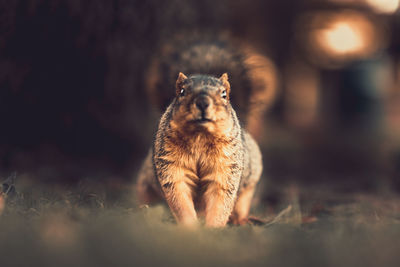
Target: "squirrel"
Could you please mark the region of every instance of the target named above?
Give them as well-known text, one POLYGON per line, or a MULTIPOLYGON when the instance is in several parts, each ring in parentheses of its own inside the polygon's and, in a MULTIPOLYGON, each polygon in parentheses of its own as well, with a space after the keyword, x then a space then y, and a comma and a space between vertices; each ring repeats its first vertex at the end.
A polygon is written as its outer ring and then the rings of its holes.
POLYGON ((152 104, 160 110, 166 110, 161 118, 153 146, 140 169, 136 185, 138 198, 141 204, 150 204, 157 201, 166 200, 178 222, 188 225, 196 224, 198 215, 204 215, 206 226, 223 226, 229 221, 234 224, 246 224, 253 194, 262 172, 261 153, 254 139, 260 138, 265 113, 275 98, 278 84, 277 72, 271 60, 257 52, 249 46, 236 41, 233 37, 225 33, 212 34, 195 32, 191 33, 183 32, 160 42, 160 46, 150 62, 145 77, 145 86, 148 98, 152 104), (176 90, 175 96, 172 89, 175 84, 176 90), (230 87, 234 88, 234 93, 230 94, 230 87), (228 73, 230 77, 226 74, 216 79, 222 73, 228 73), (200 100, 196 100, 201 91, 200 100), (183 73, 192 74, 187 77, 183 73))
POLYGON ((150 203, 156 200, 165 199, 178 223, 188 226, 198 225, 198 216, 204 216, 205 225, 211 227, 224 227, 229 220, 234 224, 242 224, 246 223, 253 195, 262 172, 262 158, 260 150, 255 141, 247 131, 241 127, 237 115, 230 102, 231 85, 225 72, 220 78, 210 75, 194 74, 187 76, 180 72, 175 83, 176 95, 162 116, 156 134, 153 147, 149 153, 139 173, 137 188, 138 197, 142 203, 150 203))

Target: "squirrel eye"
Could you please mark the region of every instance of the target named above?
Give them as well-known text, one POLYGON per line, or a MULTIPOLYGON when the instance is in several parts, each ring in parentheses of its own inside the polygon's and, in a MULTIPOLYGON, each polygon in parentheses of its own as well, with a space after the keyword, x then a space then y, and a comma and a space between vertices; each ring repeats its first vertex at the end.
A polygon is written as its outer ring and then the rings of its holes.
POLYGON ((185 92, 185 90, 183 87, 180 92, 180 96, 184 96, 185 92))
POLYGON ((226 92, 226 90, 223 90, 221 94, 221 95, 222 98, 226 98, 227 97, 226 92))

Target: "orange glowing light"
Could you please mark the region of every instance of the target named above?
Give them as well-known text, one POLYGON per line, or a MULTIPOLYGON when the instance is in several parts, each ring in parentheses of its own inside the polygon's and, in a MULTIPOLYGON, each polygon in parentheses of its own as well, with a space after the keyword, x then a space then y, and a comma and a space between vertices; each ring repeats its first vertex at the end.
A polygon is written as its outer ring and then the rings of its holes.
POLYGON ((322 45, 336 53, 344 54, 345 53, 353 53, 363 49, 364 45, 364 39, 361 32, 355 27, 351 23, 339 21, 330 26, 326 29, 321 30, 319 34, 318 38, 322 45))
POLYGON ((400 0, 365 0, 369 6, 370 5, 376 12, 380 13, 384 13, 389 14, 396 12, 397 9, 399 8, 400 0))
POLYGON ((329 68, 338 68, 349 62, 369 57, 387 45, 387 37, 386 32, 380 23, 376 21, 372 21, 370 17, 361 12, 353 10, 344 10, 339 12, 335 11, 320 11, 311 13, 306 15, 297 23, 304 26, 299 28, 299 36, 304 44, 309 56, 310 60, 317 65, 329 68), (301 33, 307 32, 306 36, 301 33))

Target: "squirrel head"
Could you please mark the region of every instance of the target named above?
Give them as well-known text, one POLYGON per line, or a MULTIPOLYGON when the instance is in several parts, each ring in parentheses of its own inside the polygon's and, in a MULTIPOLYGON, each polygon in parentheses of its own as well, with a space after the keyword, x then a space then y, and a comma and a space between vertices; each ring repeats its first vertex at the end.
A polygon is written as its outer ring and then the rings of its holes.
POLYGON ((230 88, 230 84, 228 80, 228 74, 224 73, 218 78, 208 75, 200 75, 196 74, 187 76, 180 72, 176 81, 176 95, 173 119, 176 122, 180 124, 185 124, 185 126, 180 128, 191 129, 193 128, 203 130, 205 129, 211 132, 217 129, 227 129, 232 119, 231 116, 231 108, 229 100, 230 88))
POLYGON ((188 78, 186 75, 179 71, 178 77, 176 81, 176 97, 182 96, 186 93, 189 88, 190 87, 196 86, 198 90, 203 85, 205 90, 210 89, 220 89, 222 98, 229 100, 230 88, 230 84, 228 80, 228 74, 226 73, 222 74, 219 79, 212 76, 206 75, 192 75, 188 78), (189 83, 191 86, 187 86, 189 83))

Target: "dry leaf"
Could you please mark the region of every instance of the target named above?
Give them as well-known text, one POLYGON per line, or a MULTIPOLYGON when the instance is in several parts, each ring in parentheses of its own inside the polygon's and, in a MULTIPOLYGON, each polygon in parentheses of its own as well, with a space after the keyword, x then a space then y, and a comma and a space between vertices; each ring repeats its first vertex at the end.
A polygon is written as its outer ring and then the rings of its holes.
POLYGON ((5 200, 4 196, 0 193, 0 216, 4 210, 5 206, 5 200))

